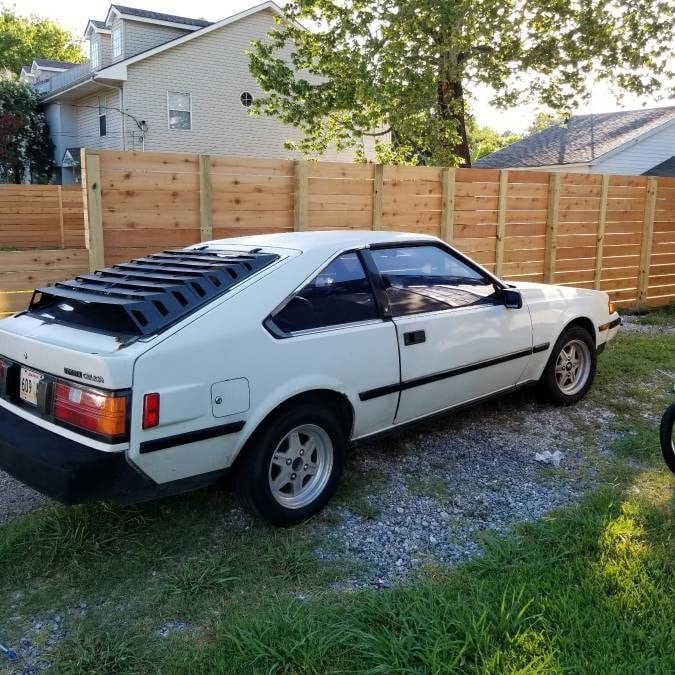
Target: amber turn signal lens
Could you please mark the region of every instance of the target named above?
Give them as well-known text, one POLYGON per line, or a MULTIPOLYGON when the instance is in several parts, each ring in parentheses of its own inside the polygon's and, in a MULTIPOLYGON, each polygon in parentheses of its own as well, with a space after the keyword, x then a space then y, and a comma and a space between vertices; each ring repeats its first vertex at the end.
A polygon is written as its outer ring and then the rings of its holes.
POLYGON ((608 312, 610 315, 614 313, 616 311, 614 303, 610 300, 609 299, 608 306, 608 312))

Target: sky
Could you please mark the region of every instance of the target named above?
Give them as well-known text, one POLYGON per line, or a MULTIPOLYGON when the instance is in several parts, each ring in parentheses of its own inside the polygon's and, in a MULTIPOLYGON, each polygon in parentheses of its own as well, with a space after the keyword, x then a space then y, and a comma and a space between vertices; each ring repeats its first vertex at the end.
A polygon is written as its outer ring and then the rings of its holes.
MULTIPOLYGON (((31 14, 50 17, 81 38, 88 19, 104 19, 110 4, 110 0, 62 0, 58 2, 51 0, 22 0, 14 5, 15 9, 20 14, 31 14)), ((191 0, 187 3, 183 0, 122 0, 120 4, 184 16, 188 7, 190 17, 215 21, 257 4, 263 0, 191 0)), ((506 110, 496 109, 489 104, 490 92, 486 87, 475 91, 475 100, 470 104, 479 124, 489 126, 499 132, 509 131, 521 132, 528 126, 538 109, 536 105, 519 106, 506 110)), ((574 112, 577 114, 610 112, 622 109, 675 105, 675 98, 658 101, 654 99, 626 96, 622 102, 618 103, 605 84, 594 87, 590 101, 574 112)), ((12 5, 11 1, 4 0, 4 4, 12 5)), ((278 4, 285 4, 278 0, 278 4)))

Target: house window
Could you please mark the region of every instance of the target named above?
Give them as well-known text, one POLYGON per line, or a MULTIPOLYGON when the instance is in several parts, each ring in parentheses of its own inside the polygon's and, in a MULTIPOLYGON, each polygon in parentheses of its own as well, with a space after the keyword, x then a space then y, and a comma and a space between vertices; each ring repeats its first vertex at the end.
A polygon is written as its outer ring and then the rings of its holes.
POLYGON ((113 58, 119 58, 122 54, 122 28, 121 23, 112 29, 112 52, 113 58))
POLYGON ((95 69, 99 68, 100 64, 100 46, 98 40, 94 38, 90 43, 90 54, 91 68, 95 69))
POLYGON ((168 106, 168 121, 169 129, 178 130, 191 130, 192 126, 191 121, 191 95, 188 93, 172 92, 167 92, 168 106))
POLYGON ((99 135, 102 137, 107 135, 107 121, 106 117, 107 107, 107 97, 98 97, 98 108, 99 130, 99 135))
POLYGON ((245 107, 251 107, 251 106, 253 102, 253 97, 251 93, 247 91, 246 91, 241 94, 240 98, 241 104, 245 107))

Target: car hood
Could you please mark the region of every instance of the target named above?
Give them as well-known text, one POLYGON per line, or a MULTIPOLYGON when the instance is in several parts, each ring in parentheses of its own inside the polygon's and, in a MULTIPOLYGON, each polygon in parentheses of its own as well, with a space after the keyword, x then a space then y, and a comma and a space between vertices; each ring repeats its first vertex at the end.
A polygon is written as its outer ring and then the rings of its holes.
POLYGON ((581 297, 592 297, 603 296, 607 297, 607 294, 602 291, 549 284, 520 281, 509 281, 508 283, 520 291, 526 299, 548 298, 551 299, 563 299, 570 300, 581 297))

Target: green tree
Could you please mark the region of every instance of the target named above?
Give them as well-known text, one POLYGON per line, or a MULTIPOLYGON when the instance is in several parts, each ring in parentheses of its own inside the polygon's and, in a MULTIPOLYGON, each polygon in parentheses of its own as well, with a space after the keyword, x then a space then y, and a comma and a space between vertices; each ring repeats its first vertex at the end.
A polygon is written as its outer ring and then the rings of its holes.
POLYGON ((671 0, 582 0, 575 2, 548 0, 292 0, 285 6, 285 18, 265 41, 256 42, 250 53, 250 68, 266 94, 256 104, 256 112, 273 116, 302 130, 303 138, 293 146, 308 154, 321 154, 332 141, 340 148, 355 146, 363 133, 377 133, 379 155, 402 162, 426 161, 435 164, 471 164, 467 126, 467 94, 478 85, 489 85, 494 91, 494 103, 506 107, 532 99, 555 109, 568 109, 588 95, 594 80, 611 80, 617 87, 637 94, 656 93, 672 75, 667 64, 673 52, 674 6, 671 0), (306 31, 300 20, 313 26, 306 31))
POLYGON ((49 182, 53 169, 52 156, 53 148, 44 114, 40 110, 38 96, 32 88, 13 79, 0 79, 0 183, 21 183, 26 175, 30 176, 31 182, 40 183, 49 182))
POLYGON ((569 118, 569 114, 565 111, 547 112, 549 111, 538 111, 524 134, 531 135, 538 133, 555 124, 563 124, 569 118))
POLYGON ((468 122, 468 127, 467 131, 469 140, 470 156, 471 162, 473 162, 521 139, 522 135, 508 131, 501 134, 487 126, 478 126, 472 118, 468 122))
POLYGON ((6 69, 16 74, 20 72, 21 66, 30 64, 34 58, 41 58, 79 63, 84 61, 85 57, 79 41, 75 40, 71 33, 52 20, 34 16, 26 17, 16 14, 13 9, 3 6, 0 10, 0 70, 6 69))

